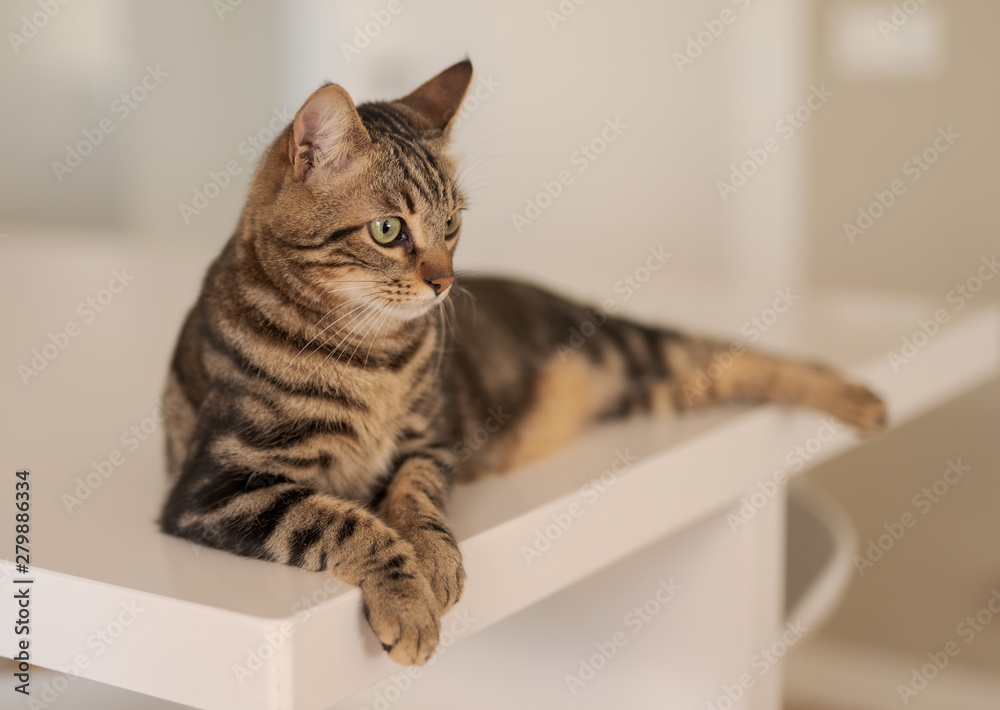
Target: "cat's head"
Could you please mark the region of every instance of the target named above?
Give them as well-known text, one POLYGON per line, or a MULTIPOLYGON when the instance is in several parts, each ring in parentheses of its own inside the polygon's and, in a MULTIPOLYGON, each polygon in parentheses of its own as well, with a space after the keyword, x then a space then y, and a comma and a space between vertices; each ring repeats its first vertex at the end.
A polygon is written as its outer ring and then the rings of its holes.
POLYGON ((321 309, 356 306, 383 312, 387 319, 411 320, 427 313, 446 298, 454 280, 452 258, 461 230, 461 213, 466 204, 455 178, 455 160, 447 153, 447 136, 473 75, 468 59, 445 70, 400 100, 356 105, 344 89, 332 83, 317 90, 298 111, 293 122, 273 144, 255 175, 244 216, 244 235, 251 254, 279 287, 297 301, 321 309))

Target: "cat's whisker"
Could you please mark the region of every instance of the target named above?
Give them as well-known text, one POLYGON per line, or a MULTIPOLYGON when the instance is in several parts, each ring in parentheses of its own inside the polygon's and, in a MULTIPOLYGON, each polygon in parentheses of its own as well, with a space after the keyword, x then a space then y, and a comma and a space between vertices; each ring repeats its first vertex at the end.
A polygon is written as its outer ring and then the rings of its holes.
POLYGON ((500 156, 489 156, 476 163, 465 166, 455 177, 455 184, 463 189, 468 185, 470 180, 481 170, 486 167, 493 158, 502 157, 500 156))
POLYGON ((360 309, 373 298, 371 294, 365 294, 349 300, 337 306, 329 312, 315 324, 318 328, 320 322, 327 317, 333 312, 339 309, 344 308, 357 302, 362 300, 361 304, 343 314, 319 331, 306 345, 306 347, 322 334, 352 313, 360 309))
POLYGON ((452 289, 457 289, 456 293, 467 299, 471 305, 473 322, 475 322, 478 315, 476 296, 468 289, 460 285, 462 279, 472 276, 472 272, 461 271, 456 273, 456 282, 452 289))
POLYGON ((356 331, 357 328, 378 306, 377 300, 373 299, 364 305, 364 310, 353 317, 326 340, 327 345, 335 338, 350 327, 350 332, 346 332, 334 347, 339 349, 356 331))
POLYGON ((325 327, 310 339, 288 363, 283 371, 279 374, 279 379, 284 376, 294 363, 310 345, 326 331, 348 315, 367 305, 363 303, 331 323, 325 327))
POLYGON ((349 364, 374 328, 380 321, 380 316, 384 316, 386 310, 384 306, 379 309, 377 309, 373 316, 366 321, 367 328, 362 336, 358 340, 358 342, 345 364, 349 364))
MULTIPOLYGON (((312 309, 313 305, 325 295, 329 293, 333 293, 333 291, 326 291, 328 292, 318 291, 308 303, 305 308, 312 309)), ((334 307, 318 320, 314 325, 318 326, 320 322, 330 315, 329 314, 338 307, 334 307)), ((343 282, 339 280, 336 282, 343 282)), ((340 304, 341 306, 346 304, 340 304)))
POLYGON ((366 290, 360 291, 356 288, 343 288, 339 289, 334 289, 324 292, 327 294, 341 294, 361 296, 369 296, 375 293, 378 290, 374 288, 370 288, 366 290))
MULTIPOLYGON (((332 314, 338 311, 346 308, 360 301, 364 302, 369 301, 378 295, 374 293, 370 293, 366 294, 362 294, 355 297, 343 301, 332 308, 321 318, 314 324, 314 327, 318 327, 320 323, 332 314)), ((338 317, 337 321, 348 313, 344 313, 342 316, 338 317)))
POLYGON ((341 307, 360 298, 366 298, 380 295, 380 289, 377 287, 359 288, 355 287, 343 287, 345 288, 333 289, 325 291, 326 296, 327 294, 352 296, 347 300, 339 303, 337 307, 341 307))
MULTIPOLYGON (((391 311, 393 318, 400 308, 399 304, 391 304, 391 311)), ((386 340, 389 332, 388 328, 383 335, 382 350, 384 351, 386 347, 386 340)))
POLYGON ((517 193, 523 192, 524 191, 512 185, 504 183, 490 183, 486 184, 483 184, 472 187, 463 187, 463 190, 470 203, 473 203, 472 196, 487 189, 496 188, 504 188, 517 193))
MULTIPOLYGON (((303 346, 288 362, 285 367, 278 376, 279 381, 289 371, 297 359, 305 352, 308 347, 328 329, 352 313, 365 305, 363 303, 329 324, 320 331, 303 346)), ((339 308, 345 307, 353 302, 367 298, 367 296, 360 296, 334 307, 318 320, 314 327, 318 326, 319 323, 339 308)), ((273 382, 268 389, 268 394, 273 394, 278 386, 273 382)), ((317 350, 322 347, 317 345, 317 350)), ((309 375, 315 374, 316 370, 309 375)), ((340 332, 341 328, 336 332, 340 332)))
MULTIPOLYGON (((360 318, 362 319, 358 325, 372 312, 377 310, 378 305, 374 301, 366 304, 366 309, 353 318, 325 341, 325 345, 329 345, 332 340, 341 332, 360 318)), ((335 350, 340 352, 334 366, 339 362, 345 350, 341 349, 350 334, 345 334, 338 344, 333 347, 333 348, 314 369, 310 375, 312 376, 322 368, 332 355, 335 350)), ((342 372, 337 384, 338 389, 343 378, 342 372)))
POLYGON ((392 309, 385 309, 385 315, 378 327, 367 352, 362 370, 363 372, 366 370, 368 361, 373 348, 378 336, 378 333, 384 325, 385 325, 389 322, 389 318, 395 307, 392 309))
POLYGON ((457 315, 454 300, 449 298, 445 305, 448 308, 446 316, 452 329, 452 336, 455 340, 457 342, 459 338, 459 332, 456 326, 457 320, 457 315))
MULTIPOLYGON (((503 157, 510 157, 513 153, 499 153, 481 156, 476 156, 477 148, 457 171, 455 178, 455 182, 464 192, 467 180, 475 175, 475 173, 490 163, 490 162, 503 157)), ((481 148, 485 146, 486 141, 479 147, 481 148)))
MULTIPOLYGON (((345 335, 338 347, 346 343, 346 347, 350 348, 350 342, 354 341, 365 326, 370 325, 372 321, 380 315, 382 304, 375 301, 372 301, 372 308, 360 315, 356 322, 352 322, 351 332, 345 335)), ((360 341, 364 340, 365 335, 361 335, 360 341)))
POLYGON ((456 174, 455 179, 457 185, 464 186, 466 180, 474 175, 478 170, 489 162, 490 156, 473 161, 471 161, 462 166, 456 174))
POLYGON ((376 298, 382 295, 379 289, 371 288, 360 292, 356 289, 338 289, 327 291, 327 294, 344 294, 352 297, 345 300, 339 303, 325 315, 317 321, 316 326, 326 318, 332 312, 345 307, 360 300, 376 298))
MULTIPOLYGON (((346 374, 347 368, 363 342, 367 337, 375 320, 379 317, 379 309, 377 305, 370 314, 366 315, 364 320, 358 323, 357 328, 359 331, 363 325, 368 325, 368 329, 359 341, 354 350, 344 363, 336 387, 339 388, 345 374, 346 374)), ((340 365, 340 361, 346 348, 335 362, 335 366, 340 365)))
POLYGON ((480 143, 477 147, 470 151, 457 172, 459 177, 469 170, 472 164, 476 164, 477 167, 484 162, 501 157, 510 157, 513 153, 497 153, 486 155, 479 155, 479 153, 485 149, 488 144, 492 141, 508 132, 509 131, 500 131, 480 143))
MULTIPOLYGON (((462 189, 466 191, 479 189, 484 186, 491 186, 490 184, 493 178, 489 177, 484 177, 477 179, 463 182, 462 189)), ((497 186, 506 186, 498 183, 497 186)))
POLYGON ((370 298, 374 293, 367 293, 365 294, 359 294, 340 303, 339 303, 327 311, 313 326, 317 326, 332 313, 351 304, 363 299, 370 298))

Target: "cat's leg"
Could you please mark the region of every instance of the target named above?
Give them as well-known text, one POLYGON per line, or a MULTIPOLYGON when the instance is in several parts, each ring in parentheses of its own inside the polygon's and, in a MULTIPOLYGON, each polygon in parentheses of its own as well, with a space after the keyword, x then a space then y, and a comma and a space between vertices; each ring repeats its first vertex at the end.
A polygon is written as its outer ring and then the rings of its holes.
POLYGON ((685 335, 676 331, 654 328, 621 319, 608 319, 581 348, 569 354, 559 349, 538 379, 536 412, 545 420, 573 432, 580 430, 588 418, 616 418, 637 413, 660 413, 678 411, 716 402, 769 402, 810 408, 829 413, 861 431, 870 432, 885 428, 887 410, 883 401, 865 387, 846 380, 841 374, 824 366, 766 355, 749 349, 737 342, 729 343, 685 335))
POLYGON ((390 525, 412 544, 422 568, 433 589, 442 613, 446 613, 460 598, 464 587, 465 575, 459 548, 448 524, 445 508, 455 467, 454 454, 443 449, 428 448, 402 455, 395 473, 386 490, 381 507, 383 515, 390 525))
MULTIPOLYGON (((677 411, 712 403, 737 401, 768 402, 811 408, 829 413, 861 431, 876 431, 885 427, 886 409, 884 402, 863 386, 848 381, 837 372, 827 367, 763 354, 747 348, 738 342, 728 343, 647 326, 622 319, 610 318, 571 356, 559 347, 551 369, 565 391, 567 378, 573 380, 571 388, 582 405, 572 408, 577 412, 596 411, 599 418, 649 412, 677 411), (573 370, 579 371, 571 378, 567 377, 573 370)), ((548 380, 544 377, 540 379, 543 391, 548 380)))
POLYGON ((171 493, 160 522, 165 532, 244 556, 273 561, 313 571, 328 571, 335 577, 362 588, 365 614, 377 637, 393 660, 408 665, 424 664, 438 644, 440 610, 435 594, 423 573, 414 546, 372 512, 355 503, 319 492, 282 474, 263 472, 208 453, 209 446, 201 446, 183 465, 181 475, 171 493))
POLYGON ((864 386, 850 382, 834 370, 824 366, 766 355, 746 348, 738 343, 726 343, 704 339, 675 336, 671 334, 663 343, 672 375, 669 385, 673 403, 681 409, 717 402, 740 401, 769 402, 810 408, 829 413, 860 431, 873 432, 885 427, 887 414, 885 403, 864 386))

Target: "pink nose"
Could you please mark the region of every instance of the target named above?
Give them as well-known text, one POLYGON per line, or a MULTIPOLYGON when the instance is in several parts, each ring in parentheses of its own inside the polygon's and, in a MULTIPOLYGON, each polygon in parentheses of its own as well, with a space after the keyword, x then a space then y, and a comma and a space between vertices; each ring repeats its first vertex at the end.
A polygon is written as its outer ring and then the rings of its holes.
POLYGON ((453 274, 447 275, 435 275, 429 278, 423 280, 434 289, 435 295, 439 295, 447 291, 453 283, 455 279, 453 274))

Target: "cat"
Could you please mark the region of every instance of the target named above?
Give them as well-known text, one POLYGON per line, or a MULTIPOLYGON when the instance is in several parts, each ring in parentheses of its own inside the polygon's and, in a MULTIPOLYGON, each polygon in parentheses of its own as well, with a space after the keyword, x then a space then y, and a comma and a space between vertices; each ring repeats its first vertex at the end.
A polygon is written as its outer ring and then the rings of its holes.
POLYGON ((514 468, 552 452, 596 421, 640 414, 666 414, 712 402, 747 400, 801 405, 829 412, 864 432, 883 428, 887 408, 877 396, 828 369, 745 351, 708 383, 696 380, 715 355, 731 345, 611 317, 574 351, 563 347, 571 329, 588 320, 588 310, 539 288, 510 280, 463 278, 460 295, 452 265, 466 204, 448 148, 448 135, 472 77, 469 60, 451 66, 400 100, 356 105, 342 87, 329 83, 312 94, 260 160, 234 235, 208 270, 199 298, 185 320, 172 360, 166 388, 167 465, 172 485, 159 522, 164 532, 234 553, 330 574, 361 588, 365 617, 390 657, 401 664, 424 664, 437 646, 440 619, 462 596, 465 572, 444 511, 453 482, 514 468), (505 419, 476 451, 459 445, 491 412, 505 419))

